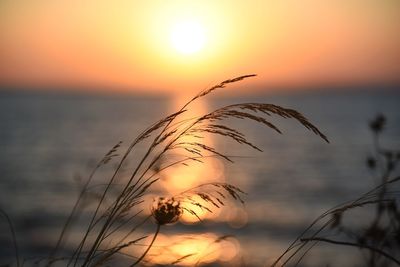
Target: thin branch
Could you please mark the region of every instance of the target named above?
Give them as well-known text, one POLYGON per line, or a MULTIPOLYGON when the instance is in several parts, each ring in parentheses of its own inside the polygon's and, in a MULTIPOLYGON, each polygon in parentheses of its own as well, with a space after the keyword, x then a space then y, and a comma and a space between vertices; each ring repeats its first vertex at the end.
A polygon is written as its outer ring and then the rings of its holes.
POLYGON ((21 266, 20 265, 19 257, 19 253, 16 236, 14 228, 11 220, 7 213, 4 210, 0 209, 0 213, 5 217, 9 226, 11 233, 12 240, 14 248, 16 261, 17 263, 17 267, 21 266))
POLYGON ((157 228, 155 233, 151 242, 145 251, 142 255, 142 256, 138 258, 136 262, 135 262, 131 265, 129 266, 132 267, 136 265, 142 261, 142 259, 146 256, 148 252, 151 248, 156 238, 157 237, 160 230, 161 225, 159 224, 157 224, 157 228))
POLYGON ((350 242, 333 240, 325 238, 319 237, 314 237, 310 238, 303 238, 299 240, 303 242, 316 241, 326 242, 328 243, 340 245, 351 246, 355 247, 368 249, 374 252, 378 253, 387 258, 391 260, 400 266, 400 260, 381 250, 377 248, 364 244, 352 243, 350 242))

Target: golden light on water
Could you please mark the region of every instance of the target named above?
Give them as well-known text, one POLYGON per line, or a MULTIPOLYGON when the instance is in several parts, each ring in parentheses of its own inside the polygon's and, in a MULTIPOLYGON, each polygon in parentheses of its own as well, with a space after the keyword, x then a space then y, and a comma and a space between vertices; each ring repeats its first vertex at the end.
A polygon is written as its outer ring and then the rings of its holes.
MULTIPOLYGON (((194 266, 199 263, 226 262, 233 262, 241 251, 238 240, 231 237, 222 237, 214 233, 200 234, 189 234, 170 233, 166 234, 162 229, 145 260, 152 264, 172 264, 180 266, 194 266)), ((159 197, 170 197, 179 196, 181 193, 205 184, 226 182, 224 165, 222 161, 213 156, 209 157, 210 153, 202 152, 205 157, 201 158, 202 163, 195 161, 171 166, 160 173, 159 187, 156 194, 146 196, 151 201, 159 197)), ((248 222, 248 216, 244 206, 232 199, 226 198, 223 205, 218 208, 204 201, 198 194, 189 195, 192 202, 202 203, 213 211, 211 212, 198 206, 185 203, 184 196, 180 203, 181 207, 189 209, 195 212, 197 217, 184 210, 178 222, 185 224, 200 223, 199 217, 203 221, 208 220, 212 223, 223 224, 227 227, 236 228, 244 227, 248 222)), ((184 113, 180 120, 187 121, 187 126, 197 117, 207 114, 208 110, 207 102, 200 101, 190 106, 190 112, 184 113)), ((178 149, 176 153, 168 155, 164 164, 168 165, 180 158, 187 156, 197 156, 178 149)), ((178 111, 189 98, 184 95, 174 97, 171 109, 178 111)), ((201 142, 218 150, 216 142, 210 135, 202 135, 201 142)), ((181 142, 199 142, 196 136, 189 135, 182 138, 181 142)), ((164 227, 174 227, 174 225, 168 225, 164 227)), ((202 186, 197 192, 202 192, 202 186)), ((180 125, 181 129, 186 127, 180 125)))
MULTIPOLYGON (((224 171, 224 167, 221 161, 213 157, 206 157, 201 159, 204 163, 196 162, 188 162, 188 165, 177 165, 170 168, 163 172, 163 176, 160 182, 167 195, 173 196, 198 185, 213 182, 225 182, 224 171)), ((190 112, 186 113, 184 118, 193 118, 202 115, 207 112, 207 106, 205 102, 199 102, 191 106, 190 112)), ((200 219, 216 219, 220 213, 220 209, 213 209, 212 213, 198 207, 190 205, 190 209, 194 211, 198 215, 200 219)), ((186 223, 195 223, 199 222, 199 219, 185 211, 181 218, 181 222, 186 223)), ((173 108, 175 109, 179 109, 187 99, 185 96, 178 96, 174 99, 173 108)), ((201 141, 210 146, 214 146, 215 145, 211 137, 206 135, 201 141)), ((180 140, 184 142, 198 142, 199 140, 192 136, 188 136, 180 140)), ((199 198, 197 199, 194 195, 194 200, 203 201, 199 198)), ((183 206, 188 205, 183 202, 183 206)))
POLYGON ((152 249, 146 260, 153 264, 171 264, 176 262, 174 265, 179 266, 194 266, 201 263, 209 263, 217 261, 223 261, 227 262, 232 260, 240 251, 240 247, 238 241, 234 238, 220 237, 211 233, 205 233, 207 234, 189 235, 166 235, 160 234, 157 240, 157 244, 152 249), (177 259, 182 259, 181 261, 177 262, 177 259))

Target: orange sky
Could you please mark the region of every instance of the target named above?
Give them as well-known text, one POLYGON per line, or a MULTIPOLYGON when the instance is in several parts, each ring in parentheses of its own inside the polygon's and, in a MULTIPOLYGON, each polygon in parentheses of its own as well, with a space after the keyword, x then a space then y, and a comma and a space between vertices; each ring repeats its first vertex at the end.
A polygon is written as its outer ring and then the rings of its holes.
POLYGON ((328 0, 198 1, 71 0, 67 1, 55 0, 1 0, 0 5, 0 87, 71 88, 114 88, 130 90, 197 90, 224 79, 244 74, 257 73, 258 77, 249 81, 247 85, 266 88, 361 84, 400 84, 400 0, 328 0), (203 50, 190 55, 181 54, 172 47, 168 39, 174 23, 195 18, 204 28, 206 40, 203 50))

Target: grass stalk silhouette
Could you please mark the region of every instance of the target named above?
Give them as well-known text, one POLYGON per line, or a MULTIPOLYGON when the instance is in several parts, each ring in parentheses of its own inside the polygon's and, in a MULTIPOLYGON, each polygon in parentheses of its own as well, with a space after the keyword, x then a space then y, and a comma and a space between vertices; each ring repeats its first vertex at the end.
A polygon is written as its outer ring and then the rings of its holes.
POLYGON ((20 266, 20 261, 19 250, 16 235, 14 227, 12 222, 9 216, 4 210, 0 209, 0 213, 6 220, 7 224, 8 224, 11 235, 11 237, 14 249, 16 262, 17 266, 18 267, 20 266))
MULTIPOLYGON (((230 156, 222 153, 213 147, 205 143, 202 137, 206 134, 218 135, 232 140, 238 143, 260 151, 262 150, 246 139, 245 135, 237 130, 222 123, 225 119, 246 119, 262 124, 281 134, 278 127, 267 120, 264 116, 276 115, 285 118, 291 118, 296 120, 305 127, 326 141, 328 141, 324 135, 299 112, 272 104, 256 103, 244 103, 229 105, 190 119, 178 120, 187 110, 192 102, 228 85, 252 77, 256 75, 245 75, 235 78, 226 80, 197 94, 185 104, 176 112, 155 123, 140 134, 131 144, 120 160, 114 173, 104 191, 90 222, 86 232, 79 246, 73 255, 68 265, 73 262, 75 267, 80 261, 89 236, 94 233, 95 239, 88 247, 88 251, 84 256, 84 261, 79 265, 88 267, 95 258, 101 256, 100 248, 106 239, 112 235, 112 227, 118 224, 118 220, 125 217, 128 211, 135 207, 150 187, 159 180, 157 175, 161 172, 176 164, 190 164, 190 162, 201 162, 202 158, 210 156, 218 157, 233 163, 230 156), (123 188, 110 206, 106 207, 104 213, 100 212, 104 201, 122 166, 137 144, 154 136, 147 150, 131 173, 123 188), (185 154, 184 158, 161 167, 159 171, 153 174, 149 174, 153 167, 160 162, 165 155, 177 150, 185 154), (199 140, 194 142, 183 141, 187 136, 199 140)), ((230 184, 211 184, 217 192, 225 191, 234 198, 242 202, 239 189, 230 184)), ((223 200, 206 192, 192 192, 203 200, 215 207, 220 207, 223 200)), ((188 196, 181 195, 177 199, 208 211, 210 208, 188 196)), ((192 215, 198 217, 194 210, 184 206, 181 212, 187 212, 192 215)), ((141 256, 137 261, 138 264, 145 256, 141 256)), ((162 225, 167 223, 157 223, 162 225)))
MULTIPOLYGON (((54 247, 46 260, 46 266, 50 267, 57 261, 65 262, 67 266, 101 266, 106 265, 117 256, 125 256, 122 250, 133 246, 147 236, 137 236, 137 230, 152 218, 157 227, 150 243, 140 256, 128 255, 135 260, 128 266, 134 266, 142 263, 155 241, 162 226, 178 221, 183 213, 185 212, 201 220, 193 207, 197 207, 206 212, 211 212, 213 208, 223 208, 227 197, 242 203, 245 194, 239 187, 226 183, 212 182, 188 189, 172 197, 161 197, 154 201, 151 215, 140 220, 141 211, 139 205, 152 186, 159 181, 161 173, 174 166, 181 164, 186 166, 195 163, 204 163, 204 159, 214 157, 233 163, 233 156, 220 151, 204 139, 206 135, 219 136, 260 152, 262 150, 247 139, 246 135, 233 126, 229 126, 225 121, 232 119, 248 120, 265 126, 280 134, 282 133, 278 126, 267 119, 273 116, 294 120, 325 141, 329 142, 326 136, 304 116, 295 110, 268 103, 241 103, 228 105, 191 118, 184 117, 193 102, 229 85, 256 76, 252 74, 226 80, 200 92, 183 105, 178 111, 163 118, 151 125, 130 142, 124 153, 119 155, 123 142, 119 142, 108 151, 89 175, 81 190, 73 208, 63 227, 54 247), (101 191, 91 211, 85 213, 91 214, 78 245, 69 256, 58 256, 68 235, 72 225, 83 211, 82 201, 94 185, 93 178, 107 163, 117 160, 116 167, 101 191), (143 154, 138 154, 138 146, 143 144, 147 140, 148 146, 143 154), (125 166, 129 172, 128 176, 123 180, 122 170, 125 166), (180 158, 168 162, 164 160, 178 154, 180 158), (133 166, 129 161, 131 156, 138 160, 133 166), (120 233, 126 233, 121 238, 120 233), (189 137, 192 141, 187 141, 189 137)), ((188 255, 176 261, 184 259, 188 255)))
POLYGON ((392 176, 396 167, 400 162, 400 150, 382 148, 380 144, 380 135, 384 128, 387 119, 382 115, 378 115, 369 125, 373 135, 374 156, 368 157, 366 162, 368 167, 371 171, 378 171, 378 185, 354 200, 343 203, 326 211, 317 218, 305 229, 273 263, 271 267, 288 265, 293 260, 297 257, 299 257, 293 266, 297 266, 309 252, 312 249, 320 242, 344 246, 354 247, 368 251, 366 262, 366 266, 373 267, 382 266, 389 266, 393 263, 400 267, 400 258, 397 257, 400 250, 400 210, 398 203, 400 199, 398 191, 390 191, 389 189, 400 182, 400 176, 392 176), (350 216, 352 211, 357 208, 367 208, 372 206, 375 207, 375 212, 368 210, 374 216, 369 224, 362 226, 355 230, 351 229, 342 222, 345 215, 350 216), (343 240, 335 240, 321 235, 323 231, 331 234, 342 235, 343 240))

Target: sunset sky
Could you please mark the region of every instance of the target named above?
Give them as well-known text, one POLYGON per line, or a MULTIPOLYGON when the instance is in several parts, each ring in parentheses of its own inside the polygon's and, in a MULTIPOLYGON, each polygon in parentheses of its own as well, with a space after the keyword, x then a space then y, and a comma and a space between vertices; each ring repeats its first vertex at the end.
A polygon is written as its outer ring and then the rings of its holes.
POLYGON ((256 73, 260 75, 247 84, 259 88, 305 88, 309 87, 400 84, 400 0, 301 0, 229 1, 148 1, 118 0, 114 1, 96 0, 72 1, 50 0, 1 0, 0 5, 0 88, 81 88, 115 90, 138 90, 150 92, 199 89, 224 79, 244 74, 256 73))

